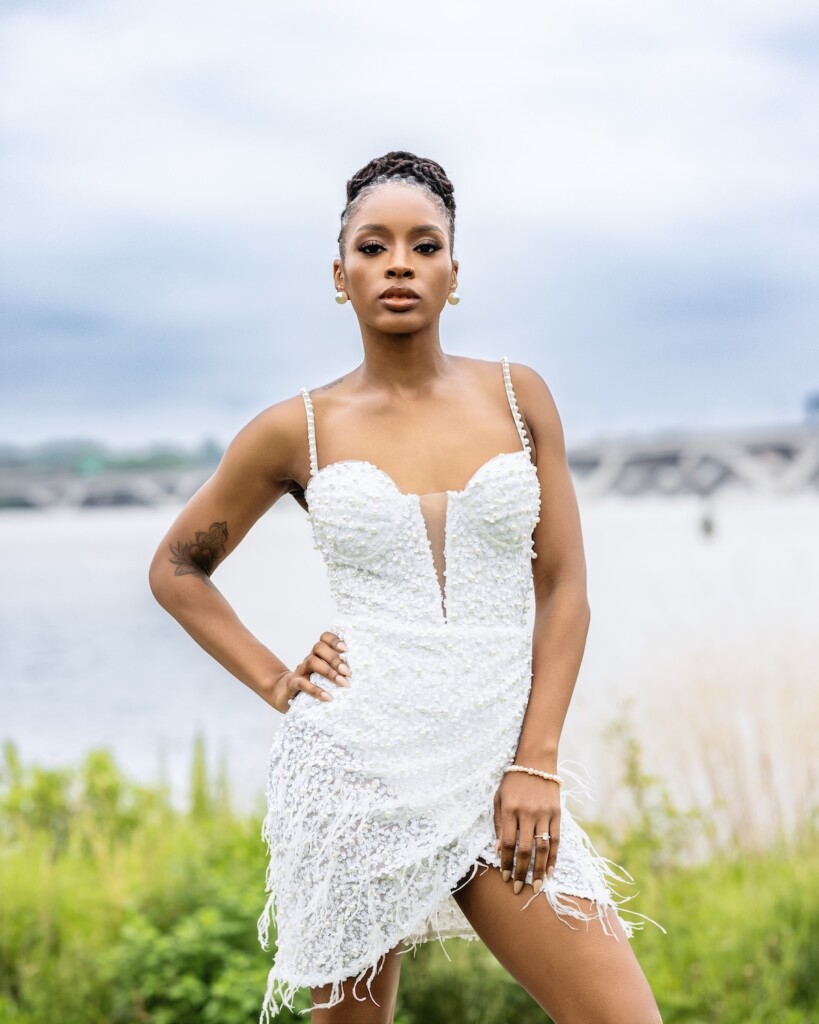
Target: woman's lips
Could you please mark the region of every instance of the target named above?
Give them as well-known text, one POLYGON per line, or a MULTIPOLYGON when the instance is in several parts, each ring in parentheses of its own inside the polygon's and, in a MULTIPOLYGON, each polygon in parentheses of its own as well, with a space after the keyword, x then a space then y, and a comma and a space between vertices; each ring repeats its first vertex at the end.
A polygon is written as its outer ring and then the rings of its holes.
POLYGON ((421 301, 419 297, 403 296, 386 296, 379 298, 379 302, 384 306, 392 311, 400 312, 412 309, 421 301))

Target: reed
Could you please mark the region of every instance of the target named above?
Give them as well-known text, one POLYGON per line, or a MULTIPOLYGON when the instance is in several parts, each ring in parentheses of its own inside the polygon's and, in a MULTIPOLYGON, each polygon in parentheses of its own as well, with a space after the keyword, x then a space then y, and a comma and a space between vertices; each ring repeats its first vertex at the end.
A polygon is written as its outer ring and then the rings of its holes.
POLYGON ((622 701, 618 712, 601 730, 606 768, 600 774, 601 800, 598 817, 616 832, 644 819, 649 801, 653 814, 673 829, 667 840, 678 846, 689 861, 705 862, 720 854, 758 853, 776 848, 786 850, 799 843, 805 831, 815 829, 819 818, 819 761, 810 755, 819 731, 819 704, 806 668, 781 665, 779 672, 757 669, 757 675, 724 671, 708 659, 690 668, 685 683, 666 677, 653 693, 641 694, 638 711, 632 698, 622 701))

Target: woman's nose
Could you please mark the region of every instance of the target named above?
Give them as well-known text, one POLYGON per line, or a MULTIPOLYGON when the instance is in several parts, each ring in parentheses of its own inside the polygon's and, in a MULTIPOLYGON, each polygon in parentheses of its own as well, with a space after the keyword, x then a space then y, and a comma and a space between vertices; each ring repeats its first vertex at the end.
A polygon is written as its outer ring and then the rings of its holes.
POLYGON ((395 264, 387 269, 387 276, 391 278, 395 278, 399 277, 404 278, 412 278, 414 275, 414 270, 412 267, 401 264, 395 264))

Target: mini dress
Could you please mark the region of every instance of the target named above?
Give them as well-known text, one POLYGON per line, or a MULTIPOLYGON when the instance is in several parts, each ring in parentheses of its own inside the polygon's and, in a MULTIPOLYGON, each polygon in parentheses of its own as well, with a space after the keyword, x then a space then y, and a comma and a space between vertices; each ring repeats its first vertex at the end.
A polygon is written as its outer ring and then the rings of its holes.
MULTIPOLYGON (((480 466, 463 489, 423 495, 402 492, 388 474, 367 460, 349 459, 318 467, 314 413, 309 391, 303 387, 311 470, 305 493, 314 542, 325 564, 337 618, 326 627, 346 642, 351 685, 339 688, 317 672, 310 680, 333 693, 333 701, 323 701, 299 690, 273 740, 268 763, 266 812, 261 833, 270 855, 266 879, 267 902, 258 922, 259 942, 268 949, 270 922, 275 922, 276 950, 259 1019, 266 1023, 285 1006, 291 1009, 298 988, 332 985, 325 1008, 342 1001, 342 981, 353 978, 370 986, 387 952, 400 945, 402 953, 430 939, 478 938, 451 894, 487 865, 499 867, 492 804, 506 767, 513 763, 531 687, 532 633, 526 622, 532 599, 533 532, 541 507, 540 483, 513 388, 508 358, 502 357, 499 368, 521 444, 516 451, 499 453, 480 466)), ((599 854, 565 803, 567 796, 589 796, 587 781, 561 759, 557 772, 575 785, 561 787, 560 839, 554 873, 530 899, 547 900, 561 919, 598 920, 614 936, 604 912, 612 907, 629 939, 642 922, 625 919, 622 914, 652 920, 622 906, 627 900, 610 883, 634 881, 625 869, 599 854), (595 900, 596 913, 588 916, 572 896, 595 900)))

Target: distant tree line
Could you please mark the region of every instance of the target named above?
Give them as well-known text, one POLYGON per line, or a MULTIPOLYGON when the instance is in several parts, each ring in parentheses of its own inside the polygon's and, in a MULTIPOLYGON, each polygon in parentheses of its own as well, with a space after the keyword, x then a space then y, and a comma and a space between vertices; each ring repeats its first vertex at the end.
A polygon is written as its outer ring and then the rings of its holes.
POLYGON ((0 473, 13 470, 43 474, 67 474, 89 476, 108 471, 145 471, 167 469, 198 469, 217 465, 225 448, 212 438, 207 438, 195 446, 185 447, 169 443, 158 443, 125 450, 114 449, 94 440, 80 439, 55 440, 29 445, 0 444, 0 473))

